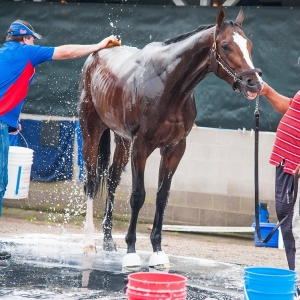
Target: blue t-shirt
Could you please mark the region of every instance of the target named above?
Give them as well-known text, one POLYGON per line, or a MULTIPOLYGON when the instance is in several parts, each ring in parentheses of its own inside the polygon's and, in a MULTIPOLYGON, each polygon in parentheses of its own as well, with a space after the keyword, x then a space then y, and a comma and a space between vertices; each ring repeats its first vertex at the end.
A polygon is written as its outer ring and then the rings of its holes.
POLYGON ((33 78, 35 71, 35 66, 46 61, 51 61, 54 51, 54 47, 45 47, 33 45, 20 44, 19 42, 13 41, 7 41, 0 49, 0 120, 1 120, 10 126, 16 128, 18 127, 18 121, 23 104, 28 91, 29 86, 33 78))

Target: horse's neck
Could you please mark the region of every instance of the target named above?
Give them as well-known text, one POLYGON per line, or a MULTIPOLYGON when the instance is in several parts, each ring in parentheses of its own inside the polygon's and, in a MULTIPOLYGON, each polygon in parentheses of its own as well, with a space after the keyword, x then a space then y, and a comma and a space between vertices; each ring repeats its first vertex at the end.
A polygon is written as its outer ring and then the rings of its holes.
POLYGON ((212 70, 210 66, 210 58, 211 50, 214 39, 214 31, 215 27, 213 27, 199 32, 182 41, 169 45, 169 57, 168 64, 173 66, 174 73, 178 75, 177 76, 179 81, 192 89, 208 75, 212 70))

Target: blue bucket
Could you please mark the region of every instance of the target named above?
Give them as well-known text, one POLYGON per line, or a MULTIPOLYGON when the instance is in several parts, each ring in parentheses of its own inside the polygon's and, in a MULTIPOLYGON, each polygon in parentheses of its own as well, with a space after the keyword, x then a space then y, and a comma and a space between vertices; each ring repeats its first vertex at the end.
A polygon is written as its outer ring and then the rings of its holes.
MULTIPOLYGON (((254 238, 255 246, 262 247, 267 247, 278 248, 278 241, 279 233, 278 229, 276 230, 268 242, 264 244, 260 243, 260 242, 257 235, 256 228, 256 224, 254 223, 253 222, 252 227, 254 227, 254 238)), ((263 241, 273 229, 273 228, 277 226, 277 224, 275 223, 260 223, 260 227, 261 237, 263 241)))
MULTIPOLYGON (((259 203, 258 207, 259 215, 259 222, 268 223, 269 223, 269 214, 268 210, 267 205, 266 203, 259 203)), ((255 221, 255 213, 254 215, 254 223, 255 221)))
POLYGON ((261 267, 251 267, 245 268, 244 277, 244 300, 293 300, 296 290, 296 272, 289 270, 277 268, 261 267))

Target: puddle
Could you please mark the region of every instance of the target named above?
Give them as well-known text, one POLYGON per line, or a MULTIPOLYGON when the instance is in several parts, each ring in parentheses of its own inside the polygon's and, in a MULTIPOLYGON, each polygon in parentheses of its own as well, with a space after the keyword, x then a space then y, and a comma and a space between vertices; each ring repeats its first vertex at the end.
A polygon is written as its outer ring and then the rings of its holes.
MULTIPOLYGON (((30 235, 9 238, 4 241, 6 250, 12 252, 12 259, 8 262, 0 261, 0 299, 70 299, 74 300, 93 299, 127 299, 126 294, 127 274, 121 272, 121 261, 127 250, 123 249, 111 253, 100 251, 95 256, 86 256, 81 253, 82 249, 81 244, 76 241, 76 236, 60 237, 48 235, 30 235)), ((187 300, 243 300, 243 271, 243 267, 208 260, 204 260, 187 257, 169 256, 171 267, 170 273, 175 273, 187 277, 187 300)), ((149 271, 147 264, 151 253, 145 252, 138 252, 142 261, 142 271, 149 271)))
POLYGON ((53 264, 49 264, 46 266, 24 263, 20 264, 13 262, 8 267, 0 269, 0 298, 13 299, 85 299, 100 299, 107 298, 126 299, 124 291, 125 286, 124 279, 124 274, 118 274, 106 271, 96 270, 81 270, 76 268, 66 267, 58 267, 53 264))

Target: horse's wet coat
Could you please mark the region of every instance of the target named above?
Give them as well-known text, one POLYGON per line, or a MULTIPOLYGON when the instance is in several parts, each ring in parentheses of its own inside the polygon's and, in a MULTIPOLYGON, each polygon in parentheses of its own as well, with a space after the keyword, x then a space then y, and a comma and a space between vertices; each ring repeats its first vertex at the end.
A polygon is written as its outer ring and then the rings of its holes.
POLYGON ((106 183, 107 187, 106 206, 103 224, 104 234, 104 250, 116 250, 111 234, 114 197, 115 191, 119 183, 122 171, 131 156, 132 174, 132 192, 130 200, 131 218, 126 240, 129 253, 135 253, 136 227, 139 212, 145 201, 144 172, 147 158, 156 148, 160 148, 161 158, 159 173, 155 215, 151 237, 153 251, 161 251, 161 235, 164 211, 167 203, 172 178, 185 151, 187 136, 192 128, 196 115, 196 109, 193 88, 212 72, 232 86, 236 85, 251 100, 262 87, 261 77, 255 72, 250 72, 238 82, 216 62, 215 55, 212 50, 215 40, 218 53, 231 69, 236 73, 252 70, 251 50, 252 44, 245 35, 241 27, 244 17, 241 10, 235 22, 226 22, 224 8, 220 8, 217 15, 217 25, 202 26, 193 31, 165 41, 148 44, 142 49, 123 46, 102 50, 90 56, 85 63, 81 76, 79 110, 80 122, 83 135, 83 154, 86 170, 85 192, 88 200, 87 222, 85 230, 89 238, 86 239, 86 249, 93 247, 92 201, 101 186, 106 183), (110 130, 114 131, 116 146, 112 164, 108 171, 110 154, 110 130), (107 175, 107 182, 103 181, 107 175))

